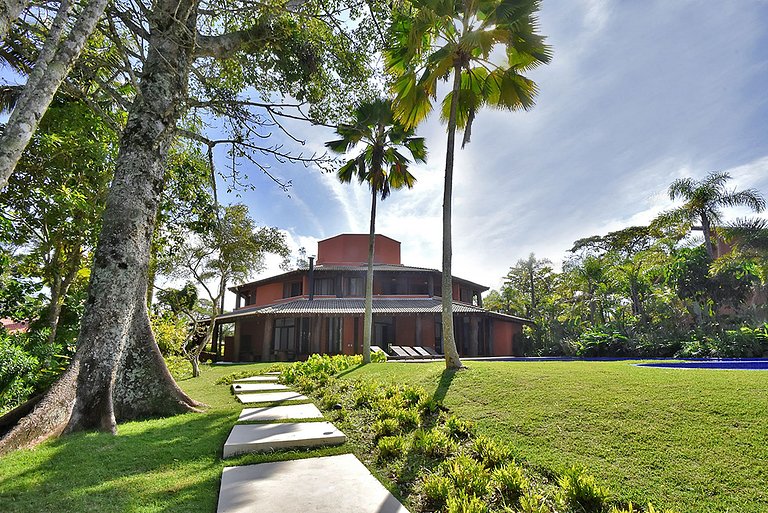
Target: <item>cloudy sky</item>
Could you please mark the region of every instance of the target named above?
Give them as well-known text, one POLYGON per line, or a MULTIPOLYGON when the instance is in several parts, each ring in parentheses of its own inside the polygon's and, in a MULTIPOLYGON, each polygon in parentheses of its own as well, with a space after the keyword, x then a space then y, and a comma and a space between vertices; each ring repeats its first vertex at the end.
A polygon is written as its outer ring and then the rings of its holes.
MULTIPOLYGON (((472 142, 457 154, 454 193, 454 274, 497 287, 510 265, 531 252, 559 263, 575 239, 643 223, 673 204, 665 197, 667 184, 680 177, 700 178, 713 171, 729 171, 737 188, 753 187, 768 195, 768 2, 751 0, 723 2, 668 0, 637 2, 604 0, 542 1, 541 30, 554 49, 554 62, 530 74, 542 89, 535 108, 529 112, 482 111, 475 122, 472 142)), ((243 197, 258 222, 286 229, 293 244, 315 254, 316 240, 344 232, 367 232, 369 197, 365 188, 339 184, 334 176, 301 167, 277 166, 273 170, 294 182, 289 196, 262 179, 255 177, 256 191, 243 197)), ((435 116, 418 129, 431 150, 428 164, 414 168, 418 182, 412 191, 396 192, 380 206, 377 230, 402 242, 403 263, 439 268, 441 259, 441 213, 445 131, 435 116)), ((303 130, 308 149, 318 148, 333 135, 322 129, 303 130)))

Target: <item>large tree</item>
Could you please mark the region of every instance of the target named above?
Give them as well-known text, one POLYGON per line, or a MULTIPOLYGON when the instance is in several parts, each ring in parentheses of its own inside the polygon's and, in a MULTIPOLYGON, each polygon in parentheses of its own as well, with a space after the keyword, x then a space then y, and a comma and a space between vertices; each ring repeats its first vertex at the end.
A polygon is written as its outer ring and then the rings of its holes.
MULTIPOLYGON (((98 429, 115 433, 117 420, 187 411, 198 405, 178 388, 165 367, 151 331, 146 305, 147 279, 151 242, 164 181, 164 163, 173 139, 181 133, 196 137, 210 146, 214 142, 188 129, 190 105, 215 109, 224 104, 220 98, 229 93, 227 105, 252 105, 258 102, 238 98, 238 93, 252 87, 276 95, 289 95, 311 105, 326 105, 323 92, 335 92, 334 98, 354 98, 346 92, 358 81, 368 55, 352 44, 354 35, 338 34, 338 8, 299 3, 254 6, 251 2, 201 6, 198 0, 159 0, 150 7, 137 6, 134 13, 146 13, 147 20, 137 20, 123 12, 115 13, 140 43, 131 55, 143 63, 121 140, 114 179, 108 195, 75 357, 71 365, 36 408, 0 441, 0 452, 33 443, 64 430, 98 429), (195 88, 188 87, 194 70, 195 88)), ((232 124, 242 130, 229 142, 235 147, 265 134, 238 117, 232 124)), ((272 113, 280 106, 268 101, 258 104, 272 113)), ((272 154, 280 154, 279 146, 272 146, 272 154)))
POLYGON ((185 346, 185 353, 193 368, 193 377, 199 377, 199 354, 213 339, 217 318, 222 312, 221 304, 228 283, 245 281, 265 267, 265 256, 269 253, 277 254, 286 259, 290 253, 283 233, 272 227, 257 227, 242 203, 221 208, 210 230, 199 232, 188 230, 185 243, 175 248, 161 262, 160 269, 162 273, 175 278, 190 279, 203 290, 210 304, 205 335, 194 344, 185 346))
POLYGON ((510 110, 532 108, 537 90, 536 84, 522 74, 550 60, 550 50, 537 31, 536 14, 539 8, 538 0, 489 0, 448 2, 440 0, 417 0, 411 3, 414 12, 405 12, 392 24, 393 43, 386 53, 387 70, 395 76, 392 88, 396 96, 395 110, 403 125, 415 126, 428 115, 437 96, 439 81, 451 79, 452 85, 442 104, 442 118, 447 124, 447 142, 443 202, 442 311, 443 344, 447 368, 461 368, 453 330, 452 239, 451 226, 455 139, 457 129, 464 129, 463 144, 469 143, 472 125, 477 111, 484 106, 510 110))
POLYGON ((415 137, 413 128, 406 128, 394 118, 391 101, 380 99, 360 104, 355 110, 353 122, 346 124, 340 124, 335 132, 342 138, 327 142, 326 146, 336 153, 347 153, 361 145, 362 147, 357 155, 346 162, 338 171, 337 176, 342 183, 350 183, 354 177, 361 183, 367 183, 371 191, 371 203, 368 256, 366 280, 363 340, 363 363, 369 363, 371 358, 372 327, 373 266, 375 247, 375 229, 377 198, 386 199, 391 191, 405 187, 412 188, 416 180, 408 168, 410 160, 400 152, 401 148, 409 151, 415 161, 424 163, 426 159, 426 150, 423 138, 415 137))
POLYGON ((723 207, 745 206, 756 212, 762 212, 766 206, 765 198, 755 189, 747 189, 740 191, 727 189, 726 184, 732 178, 727 172, 721 173, 711 173, 701 180, 695 180, 691 178, 676 179, 669 187, 668 192, 670 199, 683 199, 685 204, 664 213, 658 218, 662 221, 677 221, 689 223, 701 223, 691 229, 702 231, 707 254, 711 261, 716 257, 712 241, 712 234, 714 229, 723 222, 722 211, 723 207))

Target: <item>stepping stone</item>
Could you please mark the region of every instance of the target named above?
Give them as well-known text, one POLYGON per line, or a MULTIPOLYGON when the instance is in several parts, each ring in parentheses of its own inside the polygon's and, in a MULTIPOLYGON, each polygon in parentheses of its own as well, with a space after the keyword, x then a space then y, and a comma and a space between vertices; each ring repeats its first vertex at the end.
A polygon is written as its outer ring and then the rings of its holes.
POLYGON ((278 377, 274 376, 254 376, 245 378, 238 379, 233 381, 233 383, 237 383, 260 382, 277 382, 278 377))
POLYGON ((278 449, 293 448, 303 448, 343 444, 347 437, 330 422, 304 422, 302 423, 246 424, 235 425, 224 445, 223 458, 245 453, 266 452, 278 449))
POLYGON ((288 419, 305 419, 324 418, 319 409, 313 404, 294 404, 292 405, 268 406, 267 407, 247 408, 243 409, 238 419, 238 422, 253 421, 268 421, 288 419))
POLYGON ((236 395, 237 399, 242 403, 284 402, 290 401, 307 400, 308 397, 299 393, 290 391, 284 391, 282 392, 247 393, 236 395))
POLYGON ((264 373, 264 375, 269 376, 278 376, 282 373, 279 371, 270 371, 272 372, 268 372, 264 373))
POLYGON ((276 383, 232 383, 232 388, 235 393, 252 392, 264 392, 282 390, 287 390, 288 386, 276 383))
POLYGON ((342 455, 224 468, 222 478, 217 513, 243 513, 257 511, 261 513, 408 513, 407 509, 383 486, 353 454, 342 455))

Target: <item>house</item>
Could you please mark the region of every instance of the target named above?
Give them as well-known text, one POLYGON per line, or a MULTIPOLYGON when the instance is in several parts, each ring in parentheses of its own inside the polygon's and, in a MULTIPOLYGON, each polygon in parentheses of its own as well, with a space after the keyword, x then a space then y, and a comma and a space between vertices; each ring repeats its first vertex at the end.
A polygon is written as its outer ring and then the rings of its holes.
MULTIPOLYGON (((312 353, 339 354, 354 354, 362 352, 364 303, 369 234, 343 234, 318 242, 317 263, 310 259, 309 267, 229 288, 236 296, 236 309, 217 318, 217 324, 234 324, 234 335, 224 337, 223 359, 227 361, 286 361, 302 359, 312 353)), ((373 344, 386 349, 391 345, 430 347, 442 353, 441 306, 441 271, 401 264, 400 242, 377 233, 374 254, 373 344)), ((461 356, 502 356, 513 354, 515 337, 529 320, 484 310, 481 294, 489 288, 459 277, 453 277, 454 333, 461 356)))
POLYGON ((29 329, 29 321, 26 320, 18 321, 8 318, 0 318, 0 325, 6 332, 10 334, 19 333, 26 333, 29 329))

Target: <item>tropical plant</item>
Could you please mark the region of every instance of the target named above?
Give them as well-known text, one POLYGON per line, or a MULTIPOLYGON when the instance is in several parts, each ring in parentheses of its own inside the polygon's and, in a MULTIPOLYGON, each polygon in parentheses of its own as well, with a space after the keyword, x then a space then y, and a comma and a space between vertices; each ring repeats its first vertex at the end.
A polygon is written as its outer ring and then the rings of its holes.
POLYGON ((447 145, 443 205, 442 314, 443 344, 447 368, 462 368, 456 347, 453 330, 451 211, 456 128, 464 130, 462 146, 470 141, 471 129, 477 110, 485 106, 510 110, 531 109, 537 90, 536 83, 521 74, 550 61, 551 53, 542 36, 536 33, 539 1, 483 0, 459 2, 447 2, 439 0, 416 0, 410 4, 415 11, 399 13, 392 25, 392 44, 385 53, 387 69, 395 77, 392 88, 396 95, 395 110, 397 116, 407 127, 414 127, 428 115, 436 98, 438 81, 452 79, 451 89, 442 102, 442 119, 447 122, 447 145), (492 62, 492 55, 499 46, 503 49, 504 63, 492 62))
POLYGON ((414 128, 407 128, 394 118, 391 100, 378 99, 360 105, 355 109, 353 120, 348 124, 341 124, 335 129, 340 139, 327 142, 326 146, 336 153, 347 153, 362 145, 359 153, 340 168, 337 175, 341 183, 350 183, 354 177, 361 183, 367 183, 371 191, 371 203, 368 258, 367 266, 363 339, 363 363, 370 363, 371 359, 373 275, 373 265, 375 246, 375 226, 377 198, 386 199, 392 191, 403 187, 412 188, 416 180, 408 168, 410 160, 400 152, 401 148, 408 150, 416 162, 425 162, 427 153, 423 138, 414 136, 414 128))
POLYGON ((765 198, 755 189, 748 189, 740 191, 726 189, 726 184, 732 178, 727 172, 721 173, 711 173, 702 180, 695 180, 691 178, 684 178, 676 180, 669 186, 668 192, 670 199, 674 200, 680 198, 686 201, 683 205, 662 214, 656 221, 678 221, 694 223, 698 222, 702 224, 691 228, 703 232, 706 251, 711 260, 716 257, 712 241, 712 232, 716 225, 722 223, 722 208, 732 206, 745 206, 756 212, 762 212, 766 206, 765 198))

